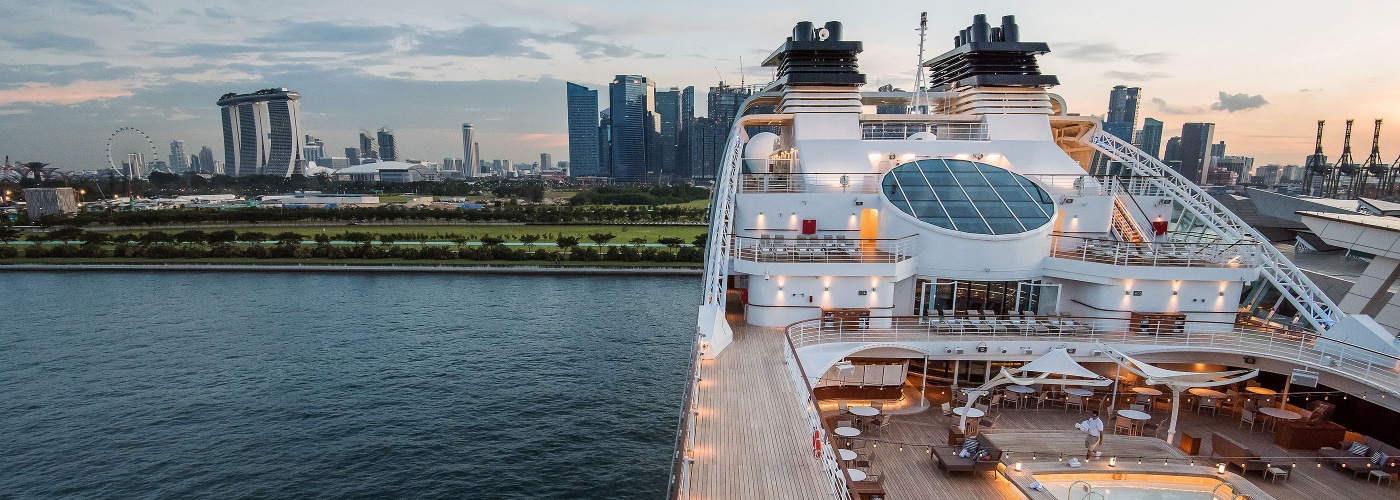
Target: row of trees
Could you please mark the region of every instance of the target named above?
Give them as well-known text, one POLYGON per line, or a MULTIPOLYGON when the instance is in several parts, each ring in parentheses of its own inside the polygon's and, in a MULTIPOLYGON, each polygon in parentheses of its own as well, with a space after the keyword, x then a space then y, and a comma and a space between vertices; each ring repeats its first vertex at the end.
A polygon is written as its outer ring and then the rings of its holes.
MULTIPOLYGON (((300 243, 308 239, 304 234, 291 231, 276 232, 221 230, 217 231, 187 230, 171 233, 163 231, 149 231, 142 233, 111 233, 85 230, 75 226, 63 226, 44 233, 26 235, 25 240, 35 243, 54 242, 79 242, 96 245, 130 243, 150 244, 155 243, 219 244, 239 242, 258 243, 274 241, 280 244, 300 243)), ((530 247, 542 241, 552 241, 560 248, 576 247, 580 241, 578 237, 543 234, 530 234, 493 236, 488 234, 482 236, 454 234, 432 235, 424 233, 385 233, 377 235, 367 232, 348 231, 332 234, 323 232, 314 234, 310 239, 318 243, 337 241, 360 243, 380 242, 386 244, 410 241, 426 242, 432 240, 449 241, 462 245, 474 241, 486 246, 500 245, 512 239, 530 247)), ((596 245, 605 245, 616 239, 616 235, 609 233, 590 233, 585 237, 596 245)), ((12 228, 0 226, 0 242, 6 243, 17 240, 20 233, 12 228)), ((678 237, 659 237, 656 242, 674 249, 686 244, 685 239, 678 237)), ((707 236, 703 234, 690 241, 694 245, 702 247, 707 236)), ((633 238, 628 242, 635 245, 650 243, 646 238, 633 238)))
POLYGON ((648 205, 679 204, 710 198, 709 189, 687 185, 673 185, 671 186, 625 187, 610 186, 584 190, 569 199, 572 205, 648 205))
MULTIPOLYGON (((87 243, 79 245, 64 244, 26 247, 22 255, 28 258, 109 258, 188 259, 212 258, 291 259, 396 259, 419 260, 524 261, 558 262, 562 261, 671 262, 702 262, 703 250, 695 247, 666 248, 626 246, 608 246, 601 250, 590 247, 563 247, 559 250, 522 248, 497 245, 467 246, 425 246, 371 245, 335 246, 323 243, 311 244, 290 243, 237 245, 226 243, 202 244, 156 243, 120 243, 110 248, 100 244, 87 243)), ((11 259, 20 257, 20 251, 14 246, 0 246, 0 259, 11 259)))
POLYGON ((676 222, 703 223, 708 221, 708 209, 671 206, 646 207, 634 206, 546 206, 505 204, 500 206, 469 210, 406 209, 401 207, 351 208, 326 209, 312 208, 278 209, 249 208, 229 209, 200 209, 84 211, 72 216, 52 216, 33 222, 46 226, 65 225, 114 225, 127 226, 214 223, 301 222, 398 222, 405 221, 454 223, 493 222, 538 223, 639 223, 676 222))

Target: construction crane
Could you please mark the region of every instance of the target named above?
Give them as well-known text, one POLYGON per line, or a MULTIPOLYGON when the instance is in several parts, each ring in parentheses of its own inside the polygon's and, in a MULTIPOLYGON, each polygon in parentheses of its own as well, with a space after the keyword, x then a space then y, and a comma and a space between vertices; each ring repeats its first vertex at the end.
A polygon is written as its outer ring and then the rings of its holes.
MULTIPOLYGON (((1372 196, 1379 198, 1388 197, 1393 186, 1394 178, 1390 174, 1388 166, 1383 162, 1379 148, 1379 142, 1382 119, 1375 119, 1373 138, 1371 151, 1364 165, 1364 172, 1367 177, 1375 177, 1376 181, 1372 196)), ((1363 186, 1368 185, 1368 181, 1363 181, 1363 186)))
POLYGON ((1330 174, 1331 169, 1323 152, 1323 133, 1325 120, 1318 120, 1317 131, 1314 153, 1307 158, 1307 163, 1304 175, 1304 194, 1311 196, 1321 196, 1330 174), (1315 186, 1318 178, 1322 179, 1323 186, 1315 186))
POLYGON ((1330 188, 1324 197, 1331 198, 1337 198, 1342 195, 1347 199, 1355 198, 1355 185, 1358 178, 1357 172, 1359 166, 1354 163, 1351 151, 1351 139, 1354 120, 1349 118, 1346 122, 1346 128, 1344 138, 1344 149, 1333 169, 1329 184, 1330 188), (1346 193, 1341 193, 1342 176, 1346 176, 1348 189, 1346 193))

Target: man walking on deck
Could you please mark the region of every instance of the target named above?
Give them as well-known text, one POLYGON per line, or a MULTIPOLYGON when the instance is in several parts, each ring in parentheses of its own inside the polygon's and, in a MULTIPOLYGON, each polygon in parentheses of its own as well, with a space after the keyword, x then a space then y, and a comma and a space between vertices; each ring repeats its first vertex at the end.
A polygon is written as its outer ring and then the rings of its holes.
POLYGON ((1085 442, 1086 450, 1086 460, 1092 458, 1097 451, 1102 441, 1102 433, 1104 429, 1104 424, 1099 418, 1099 411, 1093 410, 1089 419, 1076 425, 1076 427, 1086 432, 1086 438, 1085 442))

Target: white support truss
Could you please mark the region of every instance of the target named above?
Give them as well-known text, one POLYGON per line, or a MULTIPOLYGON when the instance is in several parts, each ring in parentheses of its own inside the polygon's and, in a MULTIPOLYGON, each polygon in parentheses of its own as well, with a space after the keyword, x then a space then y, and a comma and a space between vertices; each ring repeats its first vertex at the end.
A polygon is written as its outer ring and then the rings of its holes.
POLYGON ((735 206, 742 167, 743 126, 740 120, 731 132, 725 151, 725 156, 717 175, 711 208, 710 227, 706 244, 704 286, 702 301, 699 308, 698 327, 701 338, 701 351, 703 358, 712 359, 732 340, 732 333, 725 318, 728 269, 731 259, 735 206))
POLYGON ((1340 309, 1297 267, 1263 237, 1194 183, 1186 179, 1177 172, 1146 153, 1099 128, 1091 138, 1090 145, 1102 153, 1130 167, 1138 175, 1146 177, 1229 243, 1250 240, 1260 242, 1261 251, 1258 263, 1264 276, 1298 309, 1300 316, 1320 332, 1328 329, 1344 316, 1340 309))

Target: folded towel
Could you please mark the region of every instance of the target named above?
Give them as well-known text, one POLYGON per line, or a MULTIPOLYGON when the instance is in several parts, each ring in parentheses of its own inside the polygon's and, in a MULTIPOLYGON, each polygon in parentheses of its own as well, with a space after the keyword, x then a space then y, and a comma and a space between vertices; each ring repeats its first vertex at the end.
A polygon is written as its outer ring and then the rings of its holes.
POLYGON ((1045 491, 1043 485, 1038 481, 1033 481, 1028 487, 1036 491, 1045 491))

